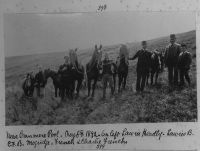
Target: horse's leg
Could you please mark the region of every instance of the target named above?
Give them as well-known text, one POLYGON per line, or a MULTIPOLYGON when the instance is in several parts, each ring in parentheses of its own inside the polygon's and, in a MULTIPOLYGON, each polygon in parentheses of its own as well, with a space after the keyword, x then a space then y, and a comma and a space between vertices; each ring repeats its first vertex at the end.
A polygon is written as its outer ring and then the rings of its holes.
POLYGON ((123 79, 123 88, 125 91, 126 86, 127 74, 126 74, 123 79))
POLYGON ((94 79, 94 82, 92 88, 92 97, 94 97, 94 95, 96 84, 98 79, 96 79, 98 78, 94 79))
POLYGON ((120 92, 122 80, 122 78, 121 74, 119 74, 118 79, 118 92, 120 92))
POLYGON ((79 96, 79 90, 80 90, 83 79, 79 79, 78 82, 76 89, 77 93, 77 96, 79 96))
POLYGON ((91 79, 88 79, 87 83, 88 82, 87 86, 88 84, 88 98, 90 96, 91 84, 91 79))
POLYGON ((61 88, 59 86, 58 90, 58 94, 60 98, 61 96, 61 88))
POLYGON ((115 92, 116 82, 116 75, 114 73, 113 78, 114 85, 113 83, 114 89, 113 91, 115 92))
POLYGON ((149 73, 148 71, 146 78, 146 85, 149 85, 148 81, 149 77, 149 73))
POLYGON ((32 86, 31 89, 31 94, 30 94, 32 98, 33 96, 34 90, 34 86, 32 86))
POLYGON ((153 81, 155 72, 156 71, 152 70, 151 75, 151 85, 153 85, 153 81))
POLYGON ((57 90, 58 90, 57 86, 54 86, 55 92, 55 97, 57 97, 57 90))
POLYGON ((159 74, 159 70, 156 71, 155 84, 157 84, 158 74, 159 74))
POLYGON ((61 100, 65 99, 64 98, 65 90, 63 87, 61 88, 60 89, 61 100))

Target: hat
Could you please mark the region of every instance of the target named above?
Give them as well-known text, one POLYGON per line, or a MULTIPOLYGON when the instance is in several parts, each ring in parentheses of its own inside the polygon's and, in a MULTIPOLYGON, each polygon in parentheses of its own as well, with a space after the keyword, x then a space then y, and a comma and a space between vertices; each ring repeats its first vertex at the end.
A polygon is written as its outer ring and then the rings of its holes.
POLYGON ((170 38, 173 39, 177 38, 176 37, 175 34, 170 34, 170 38))
POLYGON ((142 41, 142 45, 144 45, 148 43, 146 41, 142 41))

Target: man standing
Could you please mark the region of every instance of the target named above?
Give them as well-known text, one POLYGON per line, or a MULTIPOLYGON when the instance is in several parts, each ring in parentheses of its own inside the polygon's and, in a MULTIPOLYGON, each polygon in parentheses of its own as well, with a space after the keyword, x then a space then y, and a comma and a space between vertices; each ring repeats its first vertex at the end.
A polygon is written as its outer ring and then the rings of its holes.
POLYGON ((46 81, 44 73, 42 69, 42 66, 38 65, 38 70, 39 70, 37 74, 35 76, 35 84, 37 92, 37 96, 40 97, 44 97, 45 94, 43 93, 45 93, 44 90, 45 92, 44 88, 47 81, 46 81))
POLYGON ((142 49, 138 51, 137 52, 132 58, 129 58, 129 60, 133 60, 137 58, 138 58, 137 66, 136 70, 137 74, 136 91, 138 92, 142 92, 143 91, 145 86, 146 78, 149 73, 150 62, 151 52, 150 52, 146 49, 147 47, 147 43, 146 41, 142 41, 142 49))
POLYGON ((178 84, 178 70, 177 65, 178 61, 178 57, 181 52, 181 48, 180 44, 177 44, 176 42, 176 38, 175 34, 171 34, 170 37, 170 43, 166 48, 164 57, 165 63, 166 67, 167 65, 168 71, 168 76, 169 84, 170 86, 175 85, 177 86, 178 84))
POLYGON ((187 49, 187 48, 186 44, 181 44, 182 50, 182 51, 179 56, 178 61, 178 67, 180 75, 180 86, 184 86, 185 82, 184 84, 184 77, 188 83, 189 86, 190 84, 190 79, 189 74, 190 66, 192 61, 192 57, 190 52, 187 49))
POLYGON ((111 95, 115 94, 114 93, 113 79, 113 75, 112 77, 114 70, 114 68, 111 60, 109 60, 109 57, 107 53, 106 52, 105 57, 103 61, 103 68, 102 75, 103 91, 103 99, 105 99, 106 95, 106 89, 109 82, 109 85, 111 89, 111 95))

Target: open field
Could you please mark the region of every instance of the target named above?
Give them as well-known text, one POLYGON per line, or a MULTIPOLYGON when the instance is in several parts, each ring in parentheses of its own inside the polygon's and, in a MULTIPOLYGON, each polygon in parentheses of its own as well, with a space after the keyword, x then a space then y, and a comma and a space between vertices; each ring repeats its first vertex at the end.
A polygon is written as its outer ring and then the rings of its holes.
MULTIPOLYGON (((51 80, 49 79, 46 88, 46 95, 44 99, 34 97, 32 98, 25 98, 21 87, 23 77, 27 72, 36 70, 35 69, 36 64, 42 64, 46 68, 58 69, 58 66, 63 63, 63 56, 67 53, 65 52, 32 55, 6 58, 5 63, 6 72, 5 70, 6 106, 6 125, 27 125, 60 124, 88 124, 121 123, 155 122, 182 122, 197 121, 197 112, 196 67, 196 31, 189 31, 191 32, 182 33, 177 35, 178 43, 186 43, 193 57, 193 61, 191 67, 190 75, 192 83, 190 87, 186 87, 183 89, 175 89, 172 91, 169 90, 167 78, 167 70, 160 74, 158 80, 159 84, 156 86, 148 86, 143 94, 137 94, 132 91, 132 85, 135 90, 136 76, 136 64, 137 60, 133 61, 130 61, 129 68, 129 72, 127 84, 127 89, 120 94, 115 94, 114 98, 110 99, 108 95, 106 100, 102 100, 102 89, 98 87, 94 98, 86 98, 87 90, 82 88, 79 98, 74 100, 67 100, 61 103, 60 98, 55 98, 53 85, 51 80), (32 109, 31 101, 37 102, 37 110, 32 109), (21 102, 26 102, 23 106, 21 102)), ((169 43, 169 37, 162 37, 148 41, 148 49, 163 48, 169 43)), ((80 61, 84 64, 88 62, 93 52, 92 48, 84 51, 79 50, 78 55, 80 61)), ((112 46, 105 46, 105 51, 109 52, 111 58, 115 59, 119 52, 119 45, 112 46)), ((127 45, 130 50, 130 56, 135 55, 136 50, 140 49, 140 42, 136 42, 134 43, 127 43, 127 45)), ((101 85, 99 81, 98 85, 101 85)))

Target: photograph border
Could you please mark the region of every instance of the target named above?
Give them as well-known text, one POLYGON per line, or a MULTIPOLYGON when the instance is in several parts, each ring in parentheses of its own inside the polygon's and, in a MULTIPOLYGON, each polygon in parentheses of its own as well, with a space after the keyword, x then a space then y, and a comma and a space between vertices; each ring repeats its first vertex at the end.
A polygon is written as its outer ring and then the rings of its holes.
MULTIPOLYGON (((195 136, 191 137, 187 137, 183 139, 179 138, 166 138, 161 141, 156 141, 153 139, 147 139, 143 140, 137 139, 131 139, 131 141, 135 141, 135 143, 127 145, 127 149, 133 148, 136 149, 147 149, 151 148, 151 150, 156 149, 177 150, 200 149, 200 144, 198 141, 198 137, 200 136, 199 127, 200 127, 199 122, 199 100, 200 96, 199 91, 200 81, 199 77, 200 51, 200 5, 199 1, 193 0, 189 1, 179 0, 175 1, 171 0, 163 0, 165 1, 154 0, 150 2, 147 0, 138 0, 134 1, 126 0, 111 0, 107 1, 105 0, 91 1, 87 0, 83 2, 84 1, 71 1, 51 0, 51 4, 48 0, 44 1, 35 0, 35 1, 28 0, 26 1, 20 0, 8 1, 4 0, 0 6, 0 58, 0 90, 1 94, 0 103, 0 116, 1 134, 5 133, 5 131, 10 131, 12 132, 19 131, 22 129, 27 131, 44 131, 50 128, 55 129, 70 129, 72 130, 81 128, 86 129, 108 129, 114 125, 112 124, 106 124, 72 125, 61 125, 25 126, 5 126, 5 71, 4 46, 4 42, 3 13, 58 13, 81 12, 91 12, 104 13, 97 11, 99 5, 107 4, 107 11, 173 11, 192 11, 196 12, 196 44, 197 48, 196 52, 197 56, 197 77, 197 95, 198 117, 198 122, 194 122, 168 123, 148 123, 118 124, 114 124, 116 129, 120 129, 126 127, 135 128, 133 129, 142 128, 147 128, 151 129, 154 127, 165 130, 171 128, 178 129, 176 130, 185 129, 193 129, 195 136), (173 144, 169 146, 167 144, 173 144), (143 144, 147 144, 144 146, 143 144)), ((0 138, 5 141, 1 141, 2 145, 7 148, 5 144, 7 138, 0 138)))

